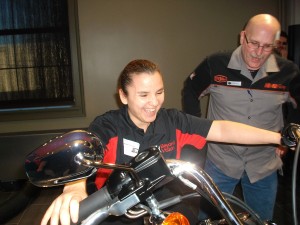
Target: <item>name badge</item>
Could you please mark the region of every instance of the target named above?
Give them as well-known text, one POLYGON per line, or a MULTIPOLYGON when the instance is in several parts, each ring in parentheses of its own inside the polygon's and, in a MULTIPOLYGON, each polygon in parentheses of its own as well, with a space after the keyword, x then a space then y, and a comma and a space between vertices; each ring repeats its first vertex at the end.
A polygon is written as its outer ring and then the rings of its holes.
POLYGON ((135 157, 138 153, 140 145, 139 143, 129 140, 124 138, 123 140, 124 150, 124 154, 132 157, 135 157))
POLYGON ((227 81, 227 85, 230 86, 241 86, 241 81, 227 81))

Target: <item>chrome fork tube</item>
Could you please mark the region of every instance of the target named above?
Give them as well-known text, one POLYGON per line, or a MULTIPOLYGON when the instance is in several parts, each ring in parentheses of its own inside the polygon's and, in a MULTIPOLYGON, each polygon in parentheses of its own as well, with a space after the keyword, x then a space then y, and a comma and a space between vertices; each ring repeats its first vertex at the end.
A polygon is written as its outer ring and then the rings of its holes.
POLYGON ((200 194, 197 190, 199 188, 204 192, 221 214, 226 220, 230 225, 243 225, 239 218, 225 199, 221 192, 215 184, 209 175, 200 168, 195 166, 191 163, 177 160, 166 160, 166 161, 169 168, 172 174, 177 177, 187 186, 194 190, 200 194), (187 179, 184 177, 186 176, 190 177, 187 179))

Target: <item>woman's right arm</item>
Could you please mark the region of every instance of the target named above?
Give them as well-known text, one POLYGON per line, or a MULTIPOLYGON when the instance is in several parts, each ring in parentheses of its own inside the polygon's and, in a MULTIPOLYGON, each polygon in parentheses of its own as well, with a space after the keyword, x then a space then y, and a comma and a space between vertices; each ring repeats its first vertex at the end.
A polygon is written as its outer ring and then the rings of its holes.
POLYGON ((47 210, 41 222, 41 225, 47 225, 48 221, 50 221, 50 225, 59 225, 59 220, 61 225, 70 225, 70 218, 74 224, 78 221, 79 207, 79 202, 87 197, 86 186, 86 179, 66 184, 62 194, 55 199, 47 210))

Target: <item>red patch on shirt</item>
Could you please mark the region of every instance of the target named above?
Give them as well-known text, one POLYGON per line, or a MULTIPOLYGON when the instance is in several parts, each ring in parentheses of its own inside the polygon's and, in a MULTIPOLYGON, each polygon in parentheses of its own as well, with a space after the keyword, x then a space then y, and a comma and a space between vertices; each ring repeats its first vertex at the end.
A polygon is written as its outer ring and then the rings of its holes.
POLYGON ((264 87, 270 89, 275 89, 286 90, 286 86, 281 84, 275 84, 269 83, 265 83, 264 87))
POLYGON ((223 83, 228 81, 226 80, 228 80, 226 76, 222 75, 217 75, 215 76, 214 77, 214 81, 218 82, 219 83, 223 83))

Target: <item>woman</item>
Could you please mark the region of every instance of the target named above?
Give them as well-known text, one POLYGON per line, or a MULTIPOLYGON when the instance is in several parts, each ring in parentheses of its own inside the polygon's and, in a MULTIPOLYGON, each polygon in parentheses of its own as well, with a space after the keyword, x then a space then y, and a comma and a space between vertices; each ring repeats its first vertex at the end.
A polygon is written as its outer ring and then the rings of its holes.
MULTIPOLYGON (((111 163, 124 163, 130 161, 138 152, 154 145, 159 146, 165 158, 174 158, 179 159, 181 155, 181 148, 187 144, 192 145, 199 149, 203 147, 207 141, 212 141, 245 144, 280 144, 281 136, 279 133, 269 131, 256 128, 242 124, 228 121, 213 121, 200 118, 185 114, 175 109, 167 109, 161 108, 164 101, 164 87, 162 75, 157 65, 147 60, 134 60, 128 64, 120 74, 119 83, 119 92, 120 100, 125 105, 121 109, 108 112, 96 118, 89 127, 89 131, 99 136, 106 146, 107 150, 105 155, 104 162, 111 163)), ((86 179, 65 185, 63 192, 60 196, 56 198, 46 212, 40 225, 46 225, 49 220, 51 220, 51 225, 57 225, 60 219, 61 225, 70 225, 70 219, 76 223, 78 219, 79 202, 87 197, 86 188, 86 179)), ((107 170, 99 168, 95 181, 97 188, 101 188, 109 174, 107 170)))

